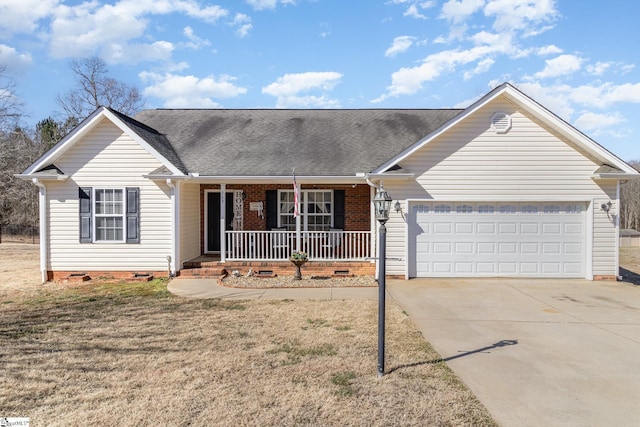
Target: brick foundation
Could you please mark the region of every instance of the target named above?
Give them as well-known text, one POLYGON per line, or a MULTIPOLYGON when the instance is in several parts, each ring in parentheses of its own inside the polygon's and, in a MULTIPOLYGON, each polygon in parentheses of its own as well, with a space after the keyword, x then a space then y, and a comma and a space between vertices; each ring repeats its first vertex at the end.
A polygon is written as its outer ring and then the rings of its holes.
MULTIPOLYGON (((293 276, 295 273, 295 267, 291 262, 285 261, 282 262, 238 261, 224 263, 214 262, 203 262, 199 267, 195 265, 184 269, 179 272, 179 276, 183 278, 194 277, 192 278, 212 277, 216 277, 220 275, 223 268, 229 274, 236 270, 243 275, 247 275, 250 268, 256 275, 262 272, 269 272, 277 276, 293 276)), ((375 273, 375 264, 364 262, 318 262, 310 261, 301 266, 301 272, 303 276, 337 276, 341 277, 356 276, 373 276, 375 273)))
POLYGON ((137 281, 148 281, 153 278, 164 277, 168 277, 168 271, 47 271, 47 281, 64 282, 82 282, 93 279, 137 281))
POLYGON ((594 281, 617 281, 617 276, 613 275, 594 275, 593 278, 594 281))

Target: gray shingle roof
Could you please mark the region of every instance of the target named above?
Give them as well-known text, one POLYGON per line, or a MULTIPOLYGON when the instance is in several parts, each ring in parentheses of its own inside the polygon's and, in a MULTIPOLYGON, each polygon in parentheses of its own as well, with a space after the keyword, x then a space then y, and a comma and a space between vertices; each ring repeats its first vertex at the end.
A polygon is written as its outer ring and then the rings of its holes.
POLYGON ((170 142, 176 155, 188 172, 196 172, 203 176, 282 176, 291 174, 292 167, 299 176, 350 176, 360 172, 369 172, 395 156, 463 111, 458 109, 416 110, 278 110, 274 109, 220 110, 159 109, 142 111, 134 118, 151 129, 150 133, 139 134, 152 145, 170 142))
POLYGON ((180 170, 184 173, 187 173, 187 169, 174 149, 173 145, 169 141, 166 136, 161 134, 156 130, 113 109, 109 108, 107 109, 114 114, 138 135, 148 143, 160 154, 180 170))

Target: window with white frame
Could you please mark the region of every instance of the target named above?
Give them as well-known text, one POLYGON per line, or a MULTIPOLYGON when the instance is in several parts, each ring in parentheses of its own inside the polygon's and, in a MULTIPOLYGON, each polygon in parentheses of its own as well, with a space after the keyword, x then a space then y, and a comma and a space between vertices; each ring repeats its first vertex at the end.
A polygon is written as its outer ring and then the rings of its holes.
POLYGON ((140 243, 140 226, 139 197, 140 189, 136 187, 116 188, 103 188, 79 187, 79 243, 109 242, 140 243))
MULTIPOLYGON (((300 210, 302 229, 308 231, 322 231, 330 229, 333 225, 333 190, 300 190, 300 210)), ((278 226, 290 230, 295 230, 296 226, 296 220, 294 217, 294 194, 292 190, 279 190, 278 217, 278 226)))
POLYGON ((95 205, 95 241, 112 241, 119 242, 124 241, 125 213, 124 189, 95 189, 94 197, 95 205))

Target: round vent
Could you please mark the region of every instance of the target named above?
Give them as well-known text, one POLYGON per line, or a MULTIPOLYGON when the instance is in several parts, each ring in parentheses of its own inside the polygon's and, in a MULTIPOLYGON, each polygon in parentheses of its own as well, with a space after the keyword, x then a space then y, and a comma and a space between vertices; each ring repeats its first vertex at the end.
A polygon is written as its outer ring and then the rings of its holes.
POLYGON ((503 112, 497 112, 492 115, 491 121, 491 126, 495 131, 496 133, 501 134, 508 132, 512 124, 511 117, 507 114, 503 112))

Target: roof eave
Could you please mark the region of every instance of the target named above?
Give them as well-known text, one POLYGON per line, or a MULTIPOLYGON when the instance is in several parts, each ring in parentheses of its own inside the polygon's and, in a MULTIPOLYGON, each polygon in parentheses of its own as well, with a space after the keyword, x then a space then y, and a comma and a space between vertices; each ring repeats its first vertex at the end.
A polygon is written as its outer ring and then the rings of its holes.
MULTIPOLYGON (((267 184, 291 184, 293 181, 293 175, 275 176, 206 176, 193 173, 188 176, 162 175, 143 175, 143 177, 153 180, 176 179, 187 179, 191 182, 195 183, 218 184, 250 184, 254 183, 267 184)), ((366 181, 364 172, 359 174, 340 176, 302 176, 296 175, 296 182, 299 184, 359 184, 367 182, 366 181)))
POLYGON ((597 180, 633 180, 640 179, 640 174, 622 173, 602 173, 600 174, 596 174, 592 175, 592 179, 597 180))
POLYGON ((41 180, 64 181, 70 177, 68 175, 60 174, 35 174, 14 174, 13 176, 19 179, 29 181, 35 179, 41 180))

